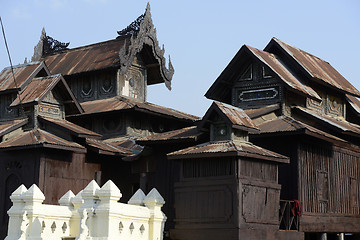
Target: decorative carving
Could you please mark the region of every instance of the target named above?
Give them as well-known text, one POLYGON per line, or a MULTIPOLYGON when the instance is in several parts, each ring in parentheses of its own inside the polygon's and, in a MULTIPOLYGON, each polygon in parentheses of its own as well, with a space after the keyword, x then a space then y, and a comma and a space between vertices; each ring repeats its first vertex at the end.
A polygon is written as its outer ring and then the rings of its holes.
POLYGON ((130 39, 125 40, 131 43, 125 43, 124 46, 120 49, 119 54, 121 64, 120 69, 120 74, 125 74, 126 71, 132 63, 137 53, 139 53, 143 48, 144 44, 150 45, 154 56, 159 63, 160 67, 160 73, 165 82, 165 84, 170 91, 171 89, 171 80, 174 73, 174 69, 169 56, 168 69, 166 66, 166 60, 164 56, 165 51, 164 46, 160 50, 159 44, 157 40, 156 34, 156 30, 152 22, 149 3, 148 2, 145 13, 139 17, 131 24, 123 30, 118 32, 121 37, 126 36, 131 36, 130 39))
POLYGON ((259 100, 272 99, 276 97, 277 97, 279 92, 274 88, 268 88, 266 89, 261 89, 242 91, 239 95, 239 99, 242 101, 248 101, 259 100))
POLYGON ((67 48, 70 43, 71 42, 65 43, 61 43, 63 42, 58 41, 51 37, 46 35, 45 27, 44 29, 43 27, 39 42, 38 43, 34 48, 34 54, 31 59, 31 61, 39 61, 42 57, 43 55, 48 54, 67 49, 67 48))
POLYGON ((80 229, 80 235, 75 239, 78 240, 85 240, 89 234, 89 230, 87 225, 86 222, 88 218, 88 213, 86 209, 82 209, 84 210, 81 212, 80 229))
POLYGON ((27 211, 24 211, 24 212, 22 216, 22 221, 20 227, 21 235, 19 239, 26 239, 26 233, 29 223, 29 219, 27 215, 27 211))
POLYGON ((45 37, 43 47, 43 55, 45 54, 49 54, 60 51, 68 49, 67 47, 69 46, 70 42, 66 43, 63 43, 49 36, 44 35, 46 36, 45 37))
POLYGON ((122 30, 117 32, 120 35, 116 38, 121 38, 121 37, 133 35, 138 33, 140 29, 140 25, 143 20, 144 20, 144 15, 146 14, 142 14, 128 26, 122 30))

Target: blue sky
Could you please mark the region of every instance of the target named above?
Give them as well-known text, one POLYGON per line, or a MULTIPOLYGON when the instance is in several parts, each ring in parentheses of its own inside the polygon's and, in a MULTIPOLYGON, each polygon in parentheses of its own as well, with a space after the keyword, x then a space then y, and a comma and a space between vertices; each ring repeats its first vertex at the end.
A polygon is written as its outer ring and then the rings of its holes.
MULTIPOLYGON (((246 44, 262 50, 273 36, 289 44, 311 53, 327 61, 358 89, 360 89, 360 46, 360 1, 355 0, 281 1, 248 0, 228 1, 191 1, 187 0, 177 1, 150 1, 153 22, 157 30, 159 43, 165 45, 166 55, 170 54, 175 70, 172 86, 174 90, 168 91, 164 84, 149 87, 147 101, 200 116, 204 114, 212 102, 204 97, 205 93, 243 44, 246 44)), ((37 44, 43 27, 45 27, 47 34, 62 42, 69 42, 71 48, 112 39, 117 36, 116 31, 125 27, 145 11, 147 1, 141 0, 131 1, 107 0, 0 0, 0 12, 4 25, 13 64, 23 63, 25 58, 30 59, 33 53, 33 47, 37 44)), ((8 67, 9 63, 3 40, 1 35, 0 54, 0 68, 8 67)))

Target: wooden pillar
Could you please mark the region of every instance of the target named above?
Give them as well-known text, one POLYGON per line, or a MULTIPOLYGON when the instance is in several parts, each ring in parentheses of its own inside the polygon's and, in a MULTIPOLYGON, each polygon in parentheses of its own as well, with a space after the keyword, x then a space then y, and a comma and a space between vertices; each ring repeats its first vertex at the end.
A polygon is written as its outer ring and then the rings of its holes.
POLYGON ((318 239, 323 240, 327 240, 327 233, 321 233, 320 236, 320 238, 318 239))

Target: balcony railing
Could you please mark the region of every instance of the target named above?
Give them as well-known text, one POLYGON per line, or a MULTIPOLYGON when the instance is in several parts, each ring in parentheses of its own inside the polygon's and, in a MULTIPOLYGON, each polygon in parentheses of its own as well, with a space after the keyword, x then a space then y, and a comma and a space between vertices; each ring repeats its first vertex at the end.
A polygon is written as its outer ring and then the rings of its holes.
POLYGON ((299 204, 299 202, 295 201, 284 200, 280 200, 280 209, 279 213, 280 221, 280 229, 283 230, 293 230, 298 231, 299 229, 299 223, 301 215, 301 208, 299 204))

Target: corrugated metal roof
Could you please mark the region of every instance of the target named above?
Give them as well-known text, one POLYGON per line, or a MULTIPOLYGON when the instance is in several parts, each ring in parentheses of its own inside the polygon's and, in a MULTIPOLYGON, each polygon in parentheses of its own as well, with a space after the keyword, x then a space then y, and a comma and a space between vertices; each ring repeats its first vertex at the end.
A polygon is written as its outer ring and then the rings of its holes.
POLYGON ((153 104, 146 102, 139 102, 123 97, 117 96, 115 97, 81 103, 81 105, 85 112, 84 114, 90 114, 107 112, 123 110, 130 109, 140 110, 144 110, 159 114, 192 121, 195 121, 199 119, 199 117, 179 111, 161 106, 153 104))
POLYGON ((39 119, 44 122, 52 124, 58 127, 61 127, 59 128, 66 131, 70 131, 72 135, 73 134, 79 137, 85 137, 100 138, 103 136, 90 130, 84 128, 80 126, 68 121, 63 119, 56 119, 47 117, 39 116, 39 119))
POLYGON ((291 88, 315 99, 321 100, 321 97, 310 87, 301 82, 298 78, 294 76, 292 72, 286 67, 276 55, 250 47, 250 46, 245 45, 255 56, 265 64, 273 71, 278 75, 283 82, 291 88))
POLYGON ((198 158, 196 157, 209 157, 232 156, 241 156, 273 161, 285 163, 289 163, 289 158, 271 151, 265 149, 257 146, 249 142, 233 141, 220 141, 218 142, 209 142, 170 153, 167 155, 169 159, 198 158))
POLYGON ((147 144, 153 142, 165 142, 183 140, 189 141, 190 140, 196 141, 198 138, 202 133, 198 131, 197 126, 192 126, 180 129, 162 133, 160 133, 152 135, 142 138, 138 139, 136 142, 140 144, 147 144))
POLYGON ((120 49, 125 43, 126 38, 123 38, 94 44, 82 47, 66 50, 60 53, 55 54, 45 57, 44 60, 50 71, 53 74, 61 73, 63 75, 70 75, 79 73, 93 71, 113 67, 117 67, 120 65, 119 58, 119 53, 120 49))
POLYGON ((346 142, 346 141, 330 134, 322 131, 316 128, 304 123, 287 116, 281 116, 273 120, 266 121, 258 125, 260 129, 262 134, 267 133, 293 132, 304 130, 308 131, 311 135, 320 137, 320 138, 324 139, 324 138, 329 140, 330 139, 342 142, 346 142))
POLYGON ((287 52, 290 57, 294 58, 303 69, 310 74, 310 76, 334 87, 342 90, 346 92, 360 97, 360 92, 327 62, 313 55, 302 50, 292 46, 276 38, 272 38, 272 41, 274 41, 287 52))
MULTIPOLYGON (((30 80, 32 80, 28 78, 34 74, 38 69, 37 68, 42 64, 39 62, 35 62, 37 63, 33 63, 18 65, 13 67, 14 75, 16 82, 18 88, 19 88, 25 83, 30 80)), ((12 89, 16 89, 15 84, 13 80, 11 69, 12 68, 8 67, 4 69, 3 69, 0 74, 0 91, 10 90, 12 89)))
POLYGON ((108 142, 112 144, 113 145, 125 148, 129 150, 133 153, 135 154, 139 154, 143 149, 144 147, 136 143, 136 138, 135 138, 132 136, 124 136, 122 137, 121 137, 109 139, 104 140, 104 142, 108 142))
POLYGON ((241 109, 237 107, 227 104, 215 101, 213 104, 215 104, 222 113, 229 119, 233 126, 232 127, 243 129, 244 127, 246 131, 252 132, 257 132, 259 131, 258 127, 254 124, 247 114, 241 109))
POLYGON ((40 129, 36 129, 29 131, 25 132, 8 140, 4 142, 0 143, 0 149, 7 150, 28 147, 32 148, 35 147, 44 147, 61 149, 75 151, 86 152, 86 149, 82 146, 74 142, 70 142, 66 140, 40 129))
POLYGON ((123 147, 117 146, 116 146, 113 144, 99 140, 95 139, 87 138, 86 141, 86 146, 96 151, 100 154, 110 155, 125 156, 130 156, 134 155, 132 151, 123 147))
POLYGON ((252 109, 245 109, 244 112, 252 119, 259 117, 264 115, 275 111, 280 109, 280 104, 276 104, 272 105, 269 105, 264 107, 252 109))
MULTIPOLYGON (((20 96, 22 104, 26 104, 39 102, 40 100, 44 98, 49 91, 58 83, 61 77, 60 73, 59 75, 55 75, 41 78, 36 78, 32 79, 32 80, 21 93, 20 96)), ((16 98, 11 104, 10 107, 16 106, 20 104, 19 99, 20 98, 16 98)))
POLYGON ((24 125, 28 122, 28 121, 27 117, 26 119, 19 119, 15 120, 5 121, 0 122, 0 136, 2 136, 15 130, 20 127, 24 125))
POLYGON ((346 99, 353 109, 359 114, 360 114, 360 100, 357 98, 353 96, 347 94, 346 97, 346 99))
POLYGON ((359 136, 360 136, 360 126, 346 121, 346 120, 331 117, 327 115, 321 114, 311 110, 301 107, 297 106, 292 109, 297 109, 306 114, 316 119, 333 127, 338 130, 344 134, 359 136))

